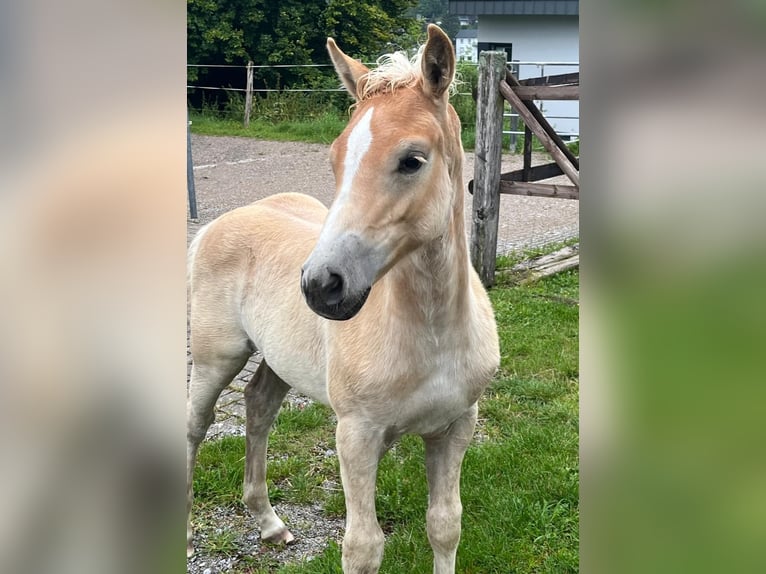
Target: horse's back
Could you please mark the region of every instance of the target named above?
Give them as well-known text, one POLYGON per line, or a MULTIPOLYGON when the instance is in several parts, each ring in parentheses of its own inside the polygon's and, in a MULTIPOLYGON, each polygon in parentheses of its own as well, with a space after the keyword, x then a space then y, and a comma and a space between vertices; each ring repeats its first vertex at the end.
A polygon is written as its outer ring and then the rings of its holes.
POLYGON ((189 249, 189 273, 192 283, 192 294, 205 289, 208 284, 215 284, 215 289, 240 283, 252 270, 260 275, 266 268, 280 276, 298 269, 316 241, 327 212, 326 207, 317 200, 309 196, 296 193, 283 193, 273 195, 223 214, 202 228, 192 242, 189 249))
POLYGON ((318 229, 323 223, 327 213, 327 208, 318 200, 308 195, 297 193, 281 193, 267 197, 241 209, 247 211, 251 208, 255 208, 272 211, 275 215, 285 217, 296 224, 302 223, 318 229))
POLYGON ((285 193, 271 196, 223 214, 201 229, 191 243, 189 257, 189 271, 194 283, 192 287, 193 291, 203 287, 203 279, 219 278, 215 283, 230 283, 231 275, 242 272, 254 258, 261 264, 272 262, 286 269, 295 265, 296 251, 308 254, 317 238, 327 210, 319 201, 309 196, 295 193, 285 193))

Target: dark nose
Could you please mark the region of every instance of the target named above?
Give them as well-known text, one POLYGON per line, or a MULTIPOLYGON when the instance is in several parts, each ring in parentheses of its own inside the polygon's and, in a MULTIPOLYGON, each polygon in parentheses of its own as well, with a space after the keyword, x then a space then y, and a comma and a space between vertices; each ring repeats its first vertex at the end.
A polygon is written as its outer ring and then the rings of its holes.
POLYGON ((319 303, 325 306, 334 306, 340 304, 343 299, 344 281, 341 275, 333 271, 326 269, 319 273, 309 273, 308 275, 302 271, 301 284, 304 295, 311 303, 319 303))

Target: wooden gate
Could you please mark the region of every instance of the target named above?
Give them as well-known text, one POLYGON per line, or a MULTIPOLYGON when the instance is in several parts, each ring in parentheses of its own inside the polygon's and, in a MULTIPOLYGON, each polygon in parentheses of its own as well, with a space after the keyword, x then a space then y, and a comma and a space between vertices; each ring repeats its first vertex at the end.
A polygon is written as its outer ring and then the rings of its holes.
POLYGON ((471 260, 486 287, 494 284, 500 193, 573 199, 579 199, 579 159, 568 148, 536 106, 533 100, 579 100, 579 72, 524 80, 519 81, 507 68, 505 52, 481 52, 479 60, 474 179, 469 184, 469 190, 473 195, 471 246, 471 260), (508 102, 524 121, 525 129, 523 169, 501 174, 501 159, 504 101, 508 102), (555 162, 539 166, 532 166, 532 133, 536 136, 555 162), (571 185, 560 185, 536 183, 563 174, 569 178, 571 185))

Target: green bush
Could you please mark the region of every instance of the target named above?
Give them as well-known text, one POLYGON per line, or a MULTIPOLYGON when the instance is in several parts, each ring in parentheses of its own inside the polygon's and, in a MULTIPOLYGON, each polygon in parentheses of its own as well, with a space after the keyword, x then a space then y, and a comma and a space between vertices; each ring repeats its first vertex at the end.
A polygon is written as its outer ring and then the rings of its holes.
MULTIPOLYGON (((345 92, 327 92, 270 91, 254 93, 250 116, 252 121, 257 120, 274 123, 290 121, 307 121, 330 116, 340 119, 348 119, 348 109, 352 101, 345 92)), ((240 122, 244 120, 245 104, 245 96, 241 91, 225 90, 225 96, 215 101, 204 99, 199 109, 191 110, 192 114, 240 122)))
POLYGON ((473 148, 473 133, 475 129, 476 115, 476 103, 473 95, 477 89, 478 81, 478 69, 476 65, 468 62, 460 62, 457 64, 456 83, 457 89, 455 94, 451 97, 451 102, 457 113, 460 119, 463 130, 464 138, 464 146, 473 148), (470 146, 467 141, 466 138, 470 139, 470 146))

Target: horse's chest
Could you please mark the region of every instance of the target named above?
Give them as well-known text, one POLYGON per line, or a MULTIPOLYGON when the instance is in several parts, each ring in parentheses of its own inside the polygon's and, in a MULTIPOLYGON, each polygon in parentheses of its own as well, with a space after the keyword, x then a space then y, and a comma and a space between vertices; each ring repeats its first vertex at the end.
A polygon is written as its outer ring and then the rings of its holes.
POLYGON ((346 347, 331 347, 328 359, 328 385, 331 404, 339 416, 351 416, 365 418, 373 426, 388 428, 396 435, 408 433, 425 435, 439 433, 465 413, 477 400, 497 367, 497 345, 485 344, 468 329, 442 329, 411 332, 395 338, 368 338, 362 346, 372 352, 353 353, 346 347))
POLYGON ((484 382, 472 367, 470 357, 466 353, 452 351, 435 354, 428 363, 428 369, 421 372, 417 378, 411 381, 412 385, 400 398, 396 425, 401 432, 421 434, 427 434, 437 432, 449 425, 466 411, 478 398, 484 386, 484 382))

